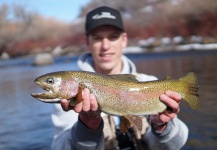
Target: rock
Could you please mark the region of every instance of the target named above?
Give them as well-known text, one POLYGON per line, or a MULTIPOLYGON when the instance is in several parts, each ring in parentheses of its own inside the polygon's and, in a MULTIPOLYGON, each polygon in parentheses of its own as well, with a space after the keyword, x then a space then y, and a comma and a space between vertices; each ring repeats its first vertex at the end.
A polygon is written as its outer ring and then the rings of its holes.
POLYGON ((172 39, 173 43, 173 44, 178 45, 184 44, 185 42, 183 37, 181 36, 176 36, 172 39))
POLYGON ((52 55, 55 56, 61 56, 63 54, 63 50, 60 46, 56 46, 58 47, 54 48, 53 52, 52 50, 52 55))
POLYGON ((151 37, 145 40, 143 39, 139 41, 138 42, 139 47, 148 48, 152 48, 159 45, 156 39, 157 38, 151 37))
POLYGON ((0 57, 0 59, 5 60, 10 59, 10 57, 8 53, 5 52, 4 51, 0 57))
POLYGON ((167 37, 163 37, 161 40, 161 42, 162 46, 166 46, 171 45, 171 38, 167 37))
POLYGON ((202 43, 203 39, 201 36, 198 36, 192 35, 190 39, 191 43, 202 43))
POLYGON ((54 61, 54 59, 52 55, 48 53, 39 53, 41 54, 37 54, 34 59, 32 64, 37 66, 48 65, 53 63, 54 61))
POLYGON ((138 47, 134 46, 136 47, 131 46, 133 47, 127 47, 123 49, 123 53, 140 53, 144 52, 144 48, 138 47))

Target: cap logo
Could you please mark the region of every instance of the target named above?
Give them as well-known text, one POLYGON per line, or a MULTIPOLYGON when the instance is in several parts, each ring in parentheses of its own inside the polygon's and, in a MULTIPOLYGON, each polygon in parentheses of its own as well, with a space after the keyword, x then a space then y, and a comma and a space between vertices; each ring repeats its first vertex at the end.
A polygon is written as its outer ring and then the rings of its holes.
POLYGON ((103 18, 116 19, 116 17, 110 14, 112 13, 108 12, 102 12, 101 15, 97 14, 92 17, 92 19, 99 19, 103 18))

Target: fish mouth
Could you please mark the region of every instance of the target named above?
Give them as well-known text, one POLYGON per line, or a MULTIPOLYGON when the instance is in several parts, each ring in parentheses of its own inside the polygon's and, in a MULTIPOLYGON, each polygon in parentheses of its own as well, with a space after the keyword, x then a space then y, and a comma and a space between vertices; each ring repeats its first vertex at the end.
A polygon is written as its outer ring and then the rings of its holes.
POLYGON ((55 96, 54 92, 45 84, 35 81, 36 84, 40 86, 44 91, 45 89, 45 92, 41 93, 32 93, 31 96, 43 102, 48 103, 60 103, 60 100, 62 99, 55 97, 55 96))

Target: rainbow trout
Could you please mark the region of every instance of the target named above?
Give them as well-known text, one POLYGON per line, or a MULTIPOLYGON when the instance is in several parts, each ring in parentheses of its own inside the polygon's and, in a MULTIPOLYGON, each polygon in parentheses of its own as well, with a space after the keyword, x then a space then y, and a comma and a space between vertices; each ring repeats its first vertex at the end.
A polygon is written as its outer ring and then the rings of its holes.
POLYGON ((81 93, 84 88, 88 88, 96 97, 99 107, 101 111, 108 114, 117 116, 121 116, 121 122, 120 127, 122 132, 126 132, 131 125, 136 126, 140 131, 142 128, 142 116, 161 113, 167 109, 167 106, 159 100, 159 96, 163 93, 168 90, 172 90, 177 92, 181 94, 182 99, 187 101, 190 107, 197 110, 199 104, 198 95, 198 85, 196 75, 193 73, 189 73, 185 76, 177 80, 173 80, 168 77, 163 80, 152 81, 146 82, 139 82, 134 75, 127 74, 109 75, 98 74, 89 72, 75 71, 63 71, 61 72, 55 72, 43 75, 35 79, 35 83, 41 86, 47 92, 36 94, 32 93, 33 97, 38 99, 43 102, 50 103, 59 103, 61 99, 66 99, 70 101, 70 105, 74 106, 82 101, 81 93))

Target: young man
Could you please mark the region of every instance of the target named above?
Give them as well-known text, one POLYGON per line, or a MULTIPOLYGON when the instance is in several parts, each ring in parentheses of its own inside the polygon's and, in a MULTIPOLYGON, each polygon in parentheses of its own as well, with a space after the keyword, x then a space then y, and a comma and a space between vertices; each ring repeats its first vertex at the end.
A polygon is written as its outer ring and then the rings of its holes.
MULTIPOLYGON (((149 149, 174 150, 180 149, 186 142, 188 134, 188 129, 184 123, 177 118, 177 114, 179 111, 179 103, 181 99, 180 94, 173 91, 168 91, 164 94, 160 95, 158 98, 170 108, 168 111, 155 115, 143 118, 143 130, 141 132, 134 128, 130 129, 128 133, 124 135, 119 132, 118 125, 118 117, 115 117, 99 112, 96 98, 88 89, 84 89, 82 95, 83 101, 74 107, 70 106, 67 100, 61 100, 61 106, 56 104, 54 108, 54 112, 52 115, 52 120, 55 126, 56 130, 52 147, 52 149, 79 149, 84 150, 93 149, 97 149, 101 150, 106 149, 142 149, 148 144, 149 149)), ((156 80, 156 77, 137 73, 135 66, 131 61, 122 54, 122 49, 127 46, 127 33, 125 33, 123 24, 120 12, 112 8, 102 6, 91 11, 87 14, 86 21, 86 26, 85 26, 87 46, 90 52, 90 53, 82 55, 78 61, 78 65, 81 70, 106 74, 132 74, 136 75, 138 80, 143 81, 147 81, 156 80)))

